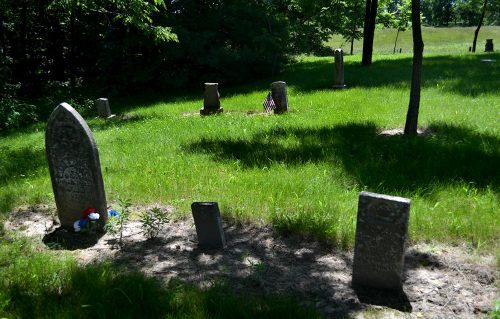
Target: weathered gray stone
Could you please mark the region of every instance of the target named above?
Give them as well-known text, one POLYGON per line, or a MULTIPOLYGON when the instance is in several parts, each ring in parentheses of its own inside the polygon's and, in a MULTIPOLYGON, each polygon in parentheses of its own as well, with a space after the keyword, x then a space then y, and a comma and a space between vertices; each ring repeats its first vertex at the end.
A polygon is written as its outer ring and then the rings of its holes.
POLYGON ((109 102, 107 98, 100 98, 95 101, 95 103, 97 111, 99 117, 105 118, 109 118, 114 116, 111 112, 109 102))
POLYGON ((343 50, 339 48, 334 50, 335 66, 335 77, 334 88, 338 89, 342 89, 346 87, 344 83, 344 69, 343 54, 343 50))
POLYGON ((485 50, 485 52, 493 52, 494 50, 494 48, 493 39, 486 39, 485 50))
POLYGON ((204 104, 202 109, 200 109, 200 114, 205 115, 214 114, 223 112, 223 108, 221 107, 220 100, 220 95, 218 91, 218 83, 205 83, 204 100, 204 104))
POLYGON ((220 216, 219 208, 217 202, 194 202, 191 206, 198 239, 200 247, 209 248, 224 248, 226 244, 224 233, 220 216))
POLYGON ((273 82, 271 85, 271 95, 275 105, 274 113, 279 114, 284 113, 288 111, 288 100, 287 93, 286 82, 280 81, 276 81, 278 82, 273 82))
POLYGON ((385 289, 402 290, 402 281, 404 262, 404 255, 406 244, 409 218, 410 200, 404 198, 365 192, 360 192, 359 197, 357 222, 352 281, 354 287, 364 286, 385 289))
POLYGON ((49 168, 58 214, 62 227, 72 227, 74 222, 82 217, 82 213, 86 208, 93 207, 100 213, 99 225, 104 225, 107 217, 107 206, 97 146, 88 125, 78 112, 65 102, 55 108, 48 121, 45 138, 46 152, 49 168))

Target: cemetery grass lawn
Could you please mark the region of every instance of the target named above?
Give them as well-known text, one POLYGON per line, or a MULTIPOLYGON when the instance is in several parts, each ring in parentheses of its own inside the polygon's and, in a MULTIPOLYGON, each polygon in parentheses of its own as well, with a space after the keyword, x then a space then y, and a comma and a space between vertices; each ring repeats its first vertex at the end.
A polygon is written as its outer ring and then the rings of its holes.
MULTIPOLYGON (((454 54, 467 53, 472 43, 476 27, 451 27, 447 28, 443 27, 422 27, 423 40, 425 45, 424 52, 436 54, 454 54)), ((392 54, 397 33, 397 29, 376 29, 374 41, 374 54, 392 54)), ((477 43, 477 52, 483 52, 486 41, 486 39, 494 39, 494 44, 498 45, 500 38, 500 26, 482 26, 479 33, 477 43)), ((397 53, 401 47, 403 53, 407 54, 412 52, 413 45, 411 27, 408 30, 399 34, 397 45, 397 53)), ((350 52, 350 42, 346 42, 341 36, 335 35, 325 44, 332 48, 342 47, 347 54, 350 52)), ((354 54, 361 54, 362 50, 362 39, 354 42, 354 54)))
MULTIPOLYGON (((466 245, 471 251, 498 252, 500 233, 500 165, 500 53, 480 55, 426 55, 424 62, 422 100, 419 123, 428 133, 414 138, 378 135, 381 130, 403 128, 408 103, 411 55, 377 55, 371 68, 359 66, 359 56, 345 56, 347 90, 330 90, 333 83, 333 58, 301 57, 281 75, 241 87, 219 86, 225 112, 220 116, 200 117, 198 111, 202 104, 202 92, 162 98, 147 96, 123 99, 110 98, 112 110, 120 116, 108 121, 86 116, 98 144, 106 192, 109 203, 116 203, 118 198, 128 198, 136 205, 159 203, 173 206, 179 216, 189 215, 192 201, 218 201, 224 218, 246 221, 270 223, 283 232, 311 236, 347 249, 353 247, 359 191, 369 191, 411 198, 409 239, 413 242, 430 241, 466 245), (280 80, 288 82, 290 113, 280 116, 259 114, 271 80, 280 80), (480 59, 495 59, 496 63, 483 63, 480 59)), ((0 209, 4 214, 19 205, 42 203, 53 205, 53 198, 44 150, 44 124, 3 135, 0 141, 0 209)))
POLYGON ((0 277, 2 281, 0 288, 0 317, 11 318, 321 318, 318 312, 313 309, 299 306, 296 300, 283 297, 263 296, 250 296, 240 297, 235 295, 221 282, 207 289, 201 289, 191 285, 173 281, 165 286, 159 281, 136 272, 131 272, 110 263, 105 264, 81 266, 76 264, 74 259, 69 255, 61 256, 53 251, 39 252, 45 250, 25 238, 9 242, 0 240, 0 277))

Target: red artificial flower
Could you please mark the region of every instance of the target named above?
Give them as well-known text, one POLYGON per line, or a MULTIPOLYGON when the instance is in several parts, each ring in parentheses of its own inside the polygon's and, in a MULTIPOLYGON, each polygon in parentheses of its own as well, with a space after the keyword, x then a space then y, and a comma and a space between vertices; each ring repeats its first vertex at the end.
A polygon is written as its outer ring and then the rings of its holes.
POLYGON ((96 213, 96 209, 91 207, 89 208, 88 208, 84 210, 82 219, 89 219, 89 215, 92 213, 96 213))

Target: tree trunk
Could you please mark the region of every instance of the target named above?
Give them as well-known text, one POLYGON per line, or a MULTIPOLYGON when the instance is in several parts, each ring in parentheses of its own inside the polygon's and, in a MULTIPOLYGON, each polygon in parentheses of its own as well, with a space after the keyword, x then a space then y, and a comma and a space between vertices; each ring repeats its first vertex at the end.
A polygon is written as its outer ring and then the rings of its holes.
POLYGON ((3 12, 0 11, 0 54, 1 56, 5 56, 6 55, 5 42, 4 21, 3 12))
POLYGON ((395 38, 395 43, 393 51, 393 54, 397 53, 396 52, 397 43, 399 34, 400 33, 400 29, 398 27, 397 33, 396 40, 395 38))
POLYGON ((364 32, 363 47, 362 66, 368 66, 372 64, 373 44, 374 40, 374 36, 376 16, 377 12, 378 0, 367 0, 366 6, 365 19, 364 32))
POLYGON ((420 18, 420 0, 412 0, 412 21, 413 43, 413 59, 412 78, 409 104, 404 131, 405 135, 409 136, 417 134, 418 121, 420 98, 421 85, 422 65, 424 44, 422 38, 420 18))
POLYGON ((350 55, 353 55, 353 50, 354 42, 354 38, 352 38, 351 41, 350 51, 350 55))
POLYGON ((69 43, 69 60, 68 58, 69 64, 70 86, 70 91, 72 95, 74 92, 76 79, 76 75, 75 68, 76 70, 75 59, 75 11, 74 4, 72 4, 72 6, 70 14, 70 28, 69 32, 70 36, 69 43))
POLYGON ((23 0, 21 5, 20 22, 20 30, 19 53, 19 61, 18 74, 21 86, 20 90, 22 95, 26 95, 28 91, 27 84, 28 80, 28 76, 27 72, 28 68, 27 63, 28 63, 27 56, 27 25, 28 21, 27 16, 28 2, 27 0, 23 0))
POLYGON ((488 0, 485 0, 483 6, 482 12, 481 14, 479 23, 476 30, 475 30, 473 42, 472 48, 472 52, 474 52, 476 51, 476 47, 477 39, 480 29, 483 23, 484 17, 486 12, 487 4, 488 0))

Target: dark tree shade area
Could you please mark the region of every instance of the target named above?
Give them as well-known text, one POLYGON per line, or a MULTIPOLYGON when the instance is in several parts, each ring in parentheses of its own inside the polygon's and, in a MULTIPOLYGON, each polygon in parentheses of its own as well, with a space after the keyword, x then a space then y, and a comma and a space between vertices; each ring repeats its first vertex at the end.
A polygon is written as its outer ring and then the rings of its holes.
POLYGON ((151 0, 2 0, 0 6, 0 130, 45 118, 56 103, 85 96, 84 89, 92 95, 137 92, 144 88, 160 90, 165 93, 187 87, 198 87, 205 81, 215 81, 232 85, 276 74, 293 53, 329 53, 323 44, 331 34, 340 32, 347 25, 346 18, 353 9, 345 5, 346 1, 264 0, 241 1, 237 0, 189 0, 175 1, 151 0))

